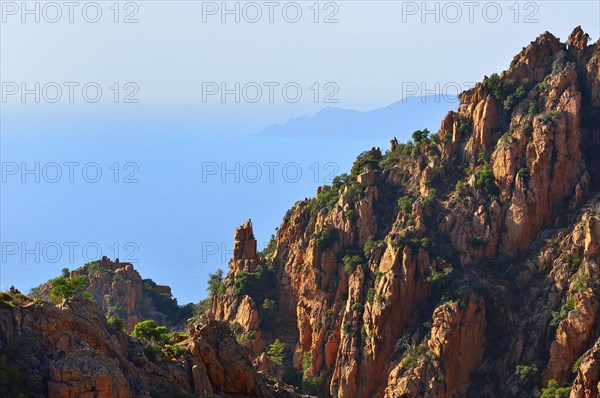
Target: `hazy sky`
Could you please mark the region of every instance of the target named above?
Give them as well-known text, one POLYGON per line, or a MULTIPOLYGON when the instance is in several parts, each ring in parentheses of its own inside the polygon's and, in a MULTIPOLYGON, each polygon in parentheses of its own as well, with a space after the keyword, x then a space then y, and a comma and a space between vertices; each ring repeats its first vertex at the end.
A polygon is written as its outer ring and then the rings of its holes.
MULTIPOLYGON (((223 112, 228 115, 243 109, 291 116, 317 110, 324 106, 327 93, 341 106, 357 109, 380 107, 407 95, 407 85, 417 83, 418 95, 428 90, 453 92, 507 66, 514 55, 541 33, 548 30, 564 40, 575 26, 580 25, 596 40, 600 34, 600 1, 404 2, 400 1, 268 2, 137 1, 120 3, 116 8, 112 1, 79 2, 74 7, 49 6, 44 2, 10 2, 2 1, 1 65, 3 82, 80 82, 99 82, 107 97, 112 82, 134 82, 139 90, 135 96, 140 102, 137 106, 193 106, 197 111, 223 112), (254 104, 241 98, 239 106, 231 93, 223 106, 219 94, 209 95, 203 103, 203 83, 227 83, 230 89, 240 82, 239 94, 247 83, 256 82, 262 89, 261 99, 254 104), (283 84, 297 82, 303 91, 300 100, 292 104, 283 97, 283 84), (280 84, 274 90, 272 103, 268 101, 268 82, 280 84), (38 15, 25 13, 22 3, 32 10, 38 7, 38 15), (315 104, 316 82, 320 91, 315 104)), ((254 88, 248 85, 246 96, 255 98, 254 88)), ((75 107, 84 102, 75 98, 75 107)))

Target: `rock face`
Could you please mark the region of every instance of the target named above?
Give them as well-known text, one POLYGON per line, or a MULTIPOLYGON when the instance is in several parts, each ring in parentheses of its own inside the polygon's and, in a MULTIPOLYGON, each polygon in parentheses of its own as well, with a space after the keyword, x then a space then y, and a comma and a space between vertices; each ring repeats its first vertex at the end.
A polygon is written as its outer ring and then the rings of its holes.
POLYGON ((235 231, 235 251, 221 294, 213 297, 212 314, 218 319, 238 324, 237 336, 246 339, 258 366, 264 362, 264 350, 277 338, 285 344, 282 368, 272 374, 297 385, 307 393, 335 397, 537 397, 552 379, 561 385, 573 385, 571 397, 595 397, 598 392, 598 313, 600 214, 600 43, 588 45, 588 36, 577 27, 566 44, 546 31, 514 58, 508 71, 493 75, 462 94, 459 111, 448 113, 435 136, 416 131, 410 144, 401 144, 394 140, 385 155, 375 148, 360 154, 349 175, 338 176, 331 186, 319 187, 316 198, 300 201, 287 213, 267 251, 257 255, 249 222, 235 231), (275 308, 275 316, 264 309, 275 308))
MULTIPOLYGON (((114 262, 104 256, 101 260, 91 262, 82 267, 70 272, 70 276, 85 275, 88 281, 88 292, 93 296, 94 300, 107 316, 117 316, 125 320, 125 330, 131 331, 138 322, 148 319, 153 319, 159 324, 168 326, 170 328, 184 328, 186 319, 191 316, 191 309, 186 313, 185 308, 180 310, 176 299, 172 297, 170 287, 156 284, 150 279, 143 279, 131 263, 120 263, 118 259, 114 262)), ((48 301, 51 286, 49 281, 36 290, 35 294, 48 301)))
MULTIPOLYGON (((146 357, 151 350, 148 342, 108 328, 101 310, 92 302, 79 299, 67 300, 57 307, 45 302, 34 302, 19 294, 3 293, 0 308, 0 356, 6 361, 10 346, 27 337, 27 346, 36 347, 32 354, 26 354, 27 350, 19 351, 20 356, 33 355, 32 367, 10 371, 39 377, 33 379, 28 391, 38 390, 51 397, 79 398, 84 397, 113 398, 146 397, 205 397, 209 396, 238 397, 267 397, 288 396, 287 392, 280 394, 266 384, 253 368, 246 350, 237 344, 231 328, 224 323, 204 317, 199 324, 189 326, 189 334, 176 343, 183 351, 170 361, 146 357)), ((9 357, 13 362, 20 359, 9 357)), ((36 396, 28 392, 27 396, 36 396)))
POLYGON ((457 303, 448 303, 437 308, 433 314, 433 324, 431 330, 431 337, 428 342, 428 346, 434 356, 438 358, 444 358, 444 374, 449 377, 446 383, 447 391, 450 396, 465 392, 470 384, 470 373, 478 369, 482 361, 485 345, 485 330, 486 324, 484 300, 480 297, 471 296, 463 308, 457 303))

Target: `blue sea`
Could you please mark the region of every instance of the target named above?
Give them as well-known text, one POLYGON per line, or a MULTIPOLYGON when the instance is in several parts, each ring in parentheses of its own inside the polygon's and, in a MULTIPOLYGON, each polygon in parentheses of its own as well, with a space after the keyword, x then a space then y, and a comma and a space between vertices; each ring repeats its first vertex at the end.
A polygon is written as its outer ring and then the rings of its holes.
MULTIPOLYGON (((411 131, 399 131, 376 135, 366 134, 348 139, 296 135, 287 137, 260 136, 255 133, 275 122, 246 115, 209 119, 190 110, 139 110, 60 112, 52 109, 31 111, 22 108, 13 112, 3 110, 1 146, 2 169, 1 212, 2 263, 0 269, 0 290, 13 285, 24 292, 59 274, 62 268, 74 269, 102 255, 132 262, 142 276, 170 286, 179 303, 196 302, 205 297, 207 276, 218 268, 226 269, 233 247, 233 230, 248 219, 252 220, 259 248, 264 247, 287 211, 298 200, 314 196, 318 186, 329 183, 334 176, 349 170, 357 155, 375 145, 387 150, 390 138, 408 139, 411 131)), ((449 104, 439 106, 439 117, 432 118, 430 129, 436 129, 449 104)))

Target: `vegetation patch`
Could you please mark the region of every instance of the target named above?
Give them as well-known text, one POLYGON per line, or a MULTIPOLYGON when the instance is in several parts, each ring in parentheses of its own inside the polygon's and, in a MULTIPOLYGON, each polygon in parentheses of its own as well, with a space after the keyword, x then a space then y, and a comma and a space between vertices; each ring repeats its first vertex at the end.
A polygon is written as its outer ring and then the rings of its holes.
POLYGON ((567 318, 569 312, 575 308, 575 298, 570 298, 564 302, 559 311, 551 311, 551 317, 550 326, 555 327, 559 325, 561 321, 567 318))
POLYGON ((165 326, 158 325, 154 320, 147 320, 139 322, 135 325, 131 335, 135 337, 142 338, 149 341, 150 344, 144 347, 144 351, 148 359, 153 362, 159 362, 159 355, 164 359, 168 361, 174 361, 183 355, 187 351, 182 347, 175 345, 173 334, 167 332, 167 330, 165 326))
POLYGON ((64 268, 61 277, 54 278, 50 282, 51 286, 50 295, 53 299, 58 301, 63 299, 74 298, 80 298, 90 300, 94 297, 87 291, 88 283, 88 279, 86 275, 81 275, 70 277, 69 274, 68 269, 64 268))
POLYGON ((207 290, 211 297, 223 297, 226 291, 226 287, 223 281, 223 270, 218 268, 215 273, 209 275, 208 285, 207 290))
POLYGON ((570 393, 571 387, 560 387, 559 383, 555 380, 550 380, 547 387, 543 389, 540 398, 568 398, 570 393))
POLYGON ((417 363, 418 359, 428 351, 428 347, 427 343, 422 343, 415 349, 411 349, 407 354, 401 361, 400 365, 405 368, 414 368, 417 363))
POLYGON ((179 325, 183 323, 194 316, 194 305, 190 303, 180 306, 178 305, 176 300, 168 293, 160 292, 157 288, 158 285, 150 278, 142 280, 142 293, 152 298, 152 301, 156 309, 166 315, 169 324, 174 325, 179 325))
POLYGON ((453 270, 452 267, 445 267, 442 271, 438 271, 435 269, 432 270, 430 275, 427 277, 427 281, 432 283, 436 283, 444 281, 453 270))
POLYGON ((284 343, 283 343, 278 339, 276 339, 269 347, 267 354, 274 364, 279 367, 282 365, 283 358, 283 354, 285 347, 284 343))
POLYGON ((331 230, 327 227, 323 227, 316 235, 315 241, 317 248, 324 251, 329 249, 337 239, 337 231, 334 229, 331 230))

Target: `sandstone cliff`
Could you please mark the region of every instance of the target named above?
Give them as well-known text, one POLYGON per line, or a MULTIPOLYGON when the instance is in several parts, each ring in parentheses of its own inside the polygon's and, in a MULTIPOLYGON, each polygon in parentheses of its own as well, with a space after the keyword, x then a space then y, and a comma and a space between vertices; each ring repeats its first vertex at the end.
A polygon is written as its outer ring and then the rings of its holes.
POLYGON ((572 397, 597 397, 599 378, 598 278, 600 211, 600 43, 588 44, 588 36, 576 27, 565 44, 546 31, 514 58, 508 71, 492 75, 461 95, 461 107, 445 117, 437 134, 417 130, 407 145, 393 140, 387 153, 375 148, 360 154, 350 173, 335 178, 332 185, 319 188, 316 198, 300 201, 287 213, 267 251, 257 253, 250 221, 235 231, 235 254, 218 294, 213 295, 212 312, 216 318, 235 324, 238 336, 253 352, 256 366, 264 370, 264 350, 278 338, 286 347, 282 368, 273 374, 311 394, 336 397, 537 397, 547 385, 570 388, 572 397))
MULTIPOLYGON (((121 263, 117 258, 114 262, 105 257, 99 260, 90 262, 84 266, 69 272, 69 276, 75 276, 82 275, 86 277, 88 285, 87 289, 96 303, 108 317, 116 316, 125 320, 125 329, 130 332, 136 324, 143 320, 152 319, 161 325, 165 325, 172 329, 186 329, 187 319, 193 316, 193 305, 179 306, 176 299, 172 295, 170 286, 158 285, 150 279, 142 279, 140 274, 131 263, 121 263)), ((48 282, 33 290, 30 296, 50 301, 49 293, 52 284, 48 282)))
POLYGON ((165 357, 166 351, 157 353, 150 342, 110 328, 101 310, 91 300, 69 299, 56 306, 40 300, 33 301, 16 291, 0 295, 0 381, 0 393, 10 397, 24 396, 31 397, 44 396, 69 398, 94 397, 98 398, 161 397, 283 397, 292 396, 283 390, 279 393, 259 376, 253 368, 246 350, 237 344, 233 333, 228 325, 205 317, 197 324, 190 325, 187 334, 178 336, 174 343, 178 348, 170 358, 165 357))

